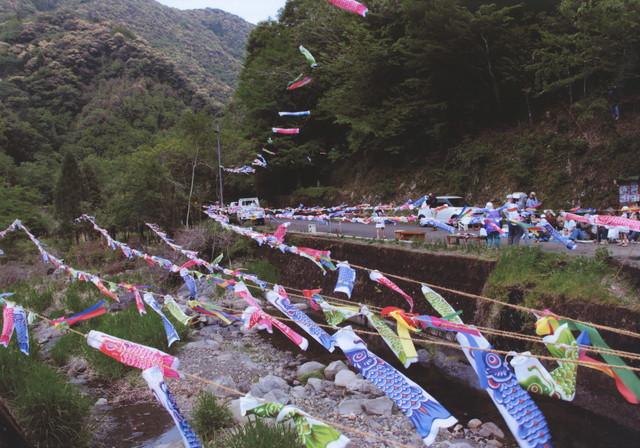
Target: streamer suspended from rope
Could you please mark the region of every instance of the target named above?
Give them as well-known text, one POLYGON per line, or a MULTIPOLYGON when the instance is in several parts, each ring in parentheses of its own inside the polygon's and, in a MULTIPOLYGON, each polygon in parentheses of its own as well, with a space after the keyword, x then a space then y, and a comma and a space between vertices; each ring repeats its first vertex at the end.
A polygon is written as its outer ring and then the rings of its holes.
POLYGON ((368 8, 364 5, 354 0, 326 0, 331 4, 339 8, 352 13, 357 14, 365 18, 368 12, 368 8))
POLYGON ((304 46, 300 45, 299 50, 301 53, 305 58, 310 65, 310 66, 313 70, 314 69, 319 66, 318 65, 315 58, 310 51, 305 48, 304 46))

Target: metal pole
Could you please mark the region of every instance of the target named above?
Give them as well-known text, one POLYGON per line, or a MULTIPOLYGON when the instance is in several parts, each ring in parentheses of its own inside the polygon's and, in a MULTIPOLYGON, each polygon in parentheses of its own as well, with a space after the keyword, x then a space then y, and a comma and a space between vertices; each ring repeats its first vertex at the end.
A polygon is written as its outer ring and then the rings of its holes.
POLYGON ((220 198, 220 206, 224 208, 223 183, 223 177, 222 164, 221 155, 220 132, 220 125, 218 122, 217 127, 217 151, 218 155, 219 175, 220 198))

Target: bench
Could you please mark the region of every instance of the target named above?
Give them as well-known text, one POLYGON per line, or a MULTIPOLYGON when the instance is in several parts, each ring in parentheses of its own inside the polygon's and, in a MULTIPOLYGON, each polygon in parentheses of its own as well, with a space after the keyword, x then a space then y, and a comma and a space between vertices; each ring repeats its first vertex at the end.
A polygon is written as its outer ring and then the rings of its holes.
POLYGON ((459 245, 461 241, 467 244, 470 242, 485 242, 485 237, 477 236, 473 235, 457 234, 450 234, 452 235, 447 235, 446 239, 448 245, 459 245))
POLYGON ((403 241, 424 241, 426 232, 422 231, 397 230, 395 232, 395 239, 403 241))

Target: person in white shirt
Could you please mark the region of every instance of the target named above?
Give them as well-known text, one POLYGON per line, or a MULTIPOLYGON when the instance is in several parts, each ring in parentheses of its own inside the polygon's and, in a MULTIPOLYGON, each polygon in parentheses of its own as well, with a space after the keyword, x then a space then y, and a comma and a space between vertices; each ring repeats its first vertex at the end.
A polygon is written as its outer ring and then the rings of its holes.
POLYGON ((376 238, 379 239, 385 239, 385 219, 384 219, 382 210, 376 210, 375 213, 376 215, 373 220, 374 220, 376 229, 376 238))

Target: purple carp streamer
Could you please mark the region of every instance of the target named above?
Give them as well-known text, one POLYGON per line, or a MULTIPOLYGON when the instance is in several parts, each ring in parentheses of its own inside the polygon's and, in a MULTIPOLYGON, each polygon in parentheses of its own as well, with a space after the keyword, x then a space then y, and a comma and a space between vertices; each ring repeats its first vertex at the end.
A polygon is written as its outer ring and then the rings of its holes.
POLYGON ((185 447, 190 448, 201 448, 201 444, 198 438, 185 418, 180 411, 174 398, 165 382, 162 372, 158 367, 153 367, 143 371, 142 375, 156 398, 171 416, 175 423, 181 435, 185 447))

